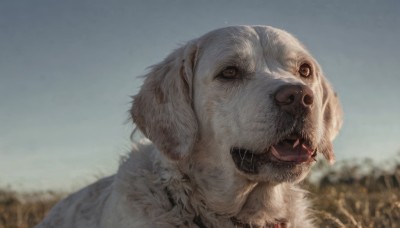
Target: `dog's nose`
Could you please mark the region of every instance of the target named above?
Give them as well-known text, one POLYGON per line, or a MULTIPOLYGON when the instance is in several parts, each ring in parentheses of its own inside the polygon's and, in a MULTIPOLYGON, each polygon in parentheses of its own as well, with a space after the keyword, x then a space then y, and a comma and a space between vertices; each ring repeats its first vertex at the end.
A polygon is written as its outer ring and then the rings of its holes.
POLYGON ((285 85, 278 88, 275 94, 275 100, 278 105, 283 110, 291 114, 296 115, 303 113, 305 109, 309 108, 313 104, 314 98, 313 92, 308 86, 302 85, 285 85))

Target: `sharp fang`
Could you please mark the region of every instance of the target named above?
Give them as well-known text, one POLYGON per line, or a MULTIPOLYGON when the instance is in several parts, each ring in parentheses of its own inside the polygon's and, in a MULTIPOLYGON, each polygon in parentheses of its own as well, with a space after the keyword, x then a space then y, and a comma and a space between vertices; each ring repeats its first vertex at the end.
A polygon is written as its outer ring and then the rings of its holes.
POLYGON ((299 146, 300 141, 299 143, 299 139, 297 139, 295 143, 294 143, 292 148, 295 148, 298 144, 299 146))

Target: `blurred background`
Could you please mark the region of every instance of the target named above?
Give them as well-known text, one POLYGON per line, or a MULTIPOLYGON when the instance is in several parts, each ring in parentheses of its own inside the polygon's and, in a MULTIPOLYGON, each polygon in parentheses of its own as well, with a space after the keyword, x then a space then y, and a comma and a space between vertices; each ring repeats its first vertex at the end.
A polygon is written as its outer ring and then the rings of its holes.
POLYGON ((171 51, 180 45, 211 30, 231 25, 246 24, 270 25, 289 31, 305 44, 321 65, 326 75, 337 91, 342 102, 345 115, 344 127, 335 142, 337 160, 362 161, 366 157, 383 166, 400 152, 400 77, 399 73, 400 57, 400 1, 377 1, 373 0, 337 1, 246 1, 234 0, 214 1, 208 0, 186 1, 181 0, 137 1, 74 0, 68 1, 40 0, 1 0, 0 5, 0 185, 23 191, 52 190, 72 191, 102 176, 108 175, 116 171, 120 156, 129 152, 131 145, 129 137, 134 126, 128 121, 131 98, 138 90, 147 67, 160 61, 171 51))

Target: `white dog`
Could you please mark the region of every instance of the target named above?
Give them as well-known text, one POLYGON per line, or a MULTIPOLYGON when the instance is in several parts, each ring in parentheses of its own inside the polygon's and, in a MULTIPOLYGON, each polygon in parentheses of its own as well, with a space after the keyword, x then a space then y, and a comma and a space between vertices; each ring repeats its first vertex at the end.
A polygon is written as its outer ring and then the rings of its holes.
POLYGON ((155 65, 147 75, 139 93, 135 96, 131 112, 134 123, 152 143, 136 145, 129 156, 122 163, 116 175, 105 178, 71 195, 56 205, 39 227, 208 227, 313 227, 304 192, 295 186, 308 174, 317 153, 321 153, 331 162, 334 158, 332 142, 342 124, 341 108, 337 98, 323 74, 317 62, 293 36, 279 29, 263 26, 236 26, 215 30, 178 48, 163 61, 155 65))

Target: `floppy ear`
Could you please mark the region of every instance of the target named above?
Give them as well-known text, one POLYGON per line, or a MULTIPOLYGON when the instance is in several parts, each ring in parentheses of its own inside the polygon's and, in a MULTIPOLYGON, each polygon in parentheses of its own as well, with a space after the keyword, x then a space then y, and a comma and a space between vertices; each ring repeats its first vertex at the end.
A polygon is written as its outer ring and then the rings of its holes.
POLYGON ((144 134, 148 138, 155 144, 158 149, 164 153, 170 158, 176 160, 186 156, 191 151, 197 135, 197 122, 192 105, 192 85, 195 59, 197 54, 197 48, 193 42, 176 50, 160 63, 152 66, 150 72, 144 77, 146 78, 138 94, 133 97, 134 101, 130 112, 133 120, 136 125, 144 134))
POLYGON ((331 86, 324 76, 322 76, 321 81, 323 96, 323 110, 324 132, 324 145, 321 152, 322 152, 327 160, 332 164, 334 161, 334 155, 332 142, 337 135, 343 123, 343 115, 342 108, 336 93, 333 90, 331 86))

